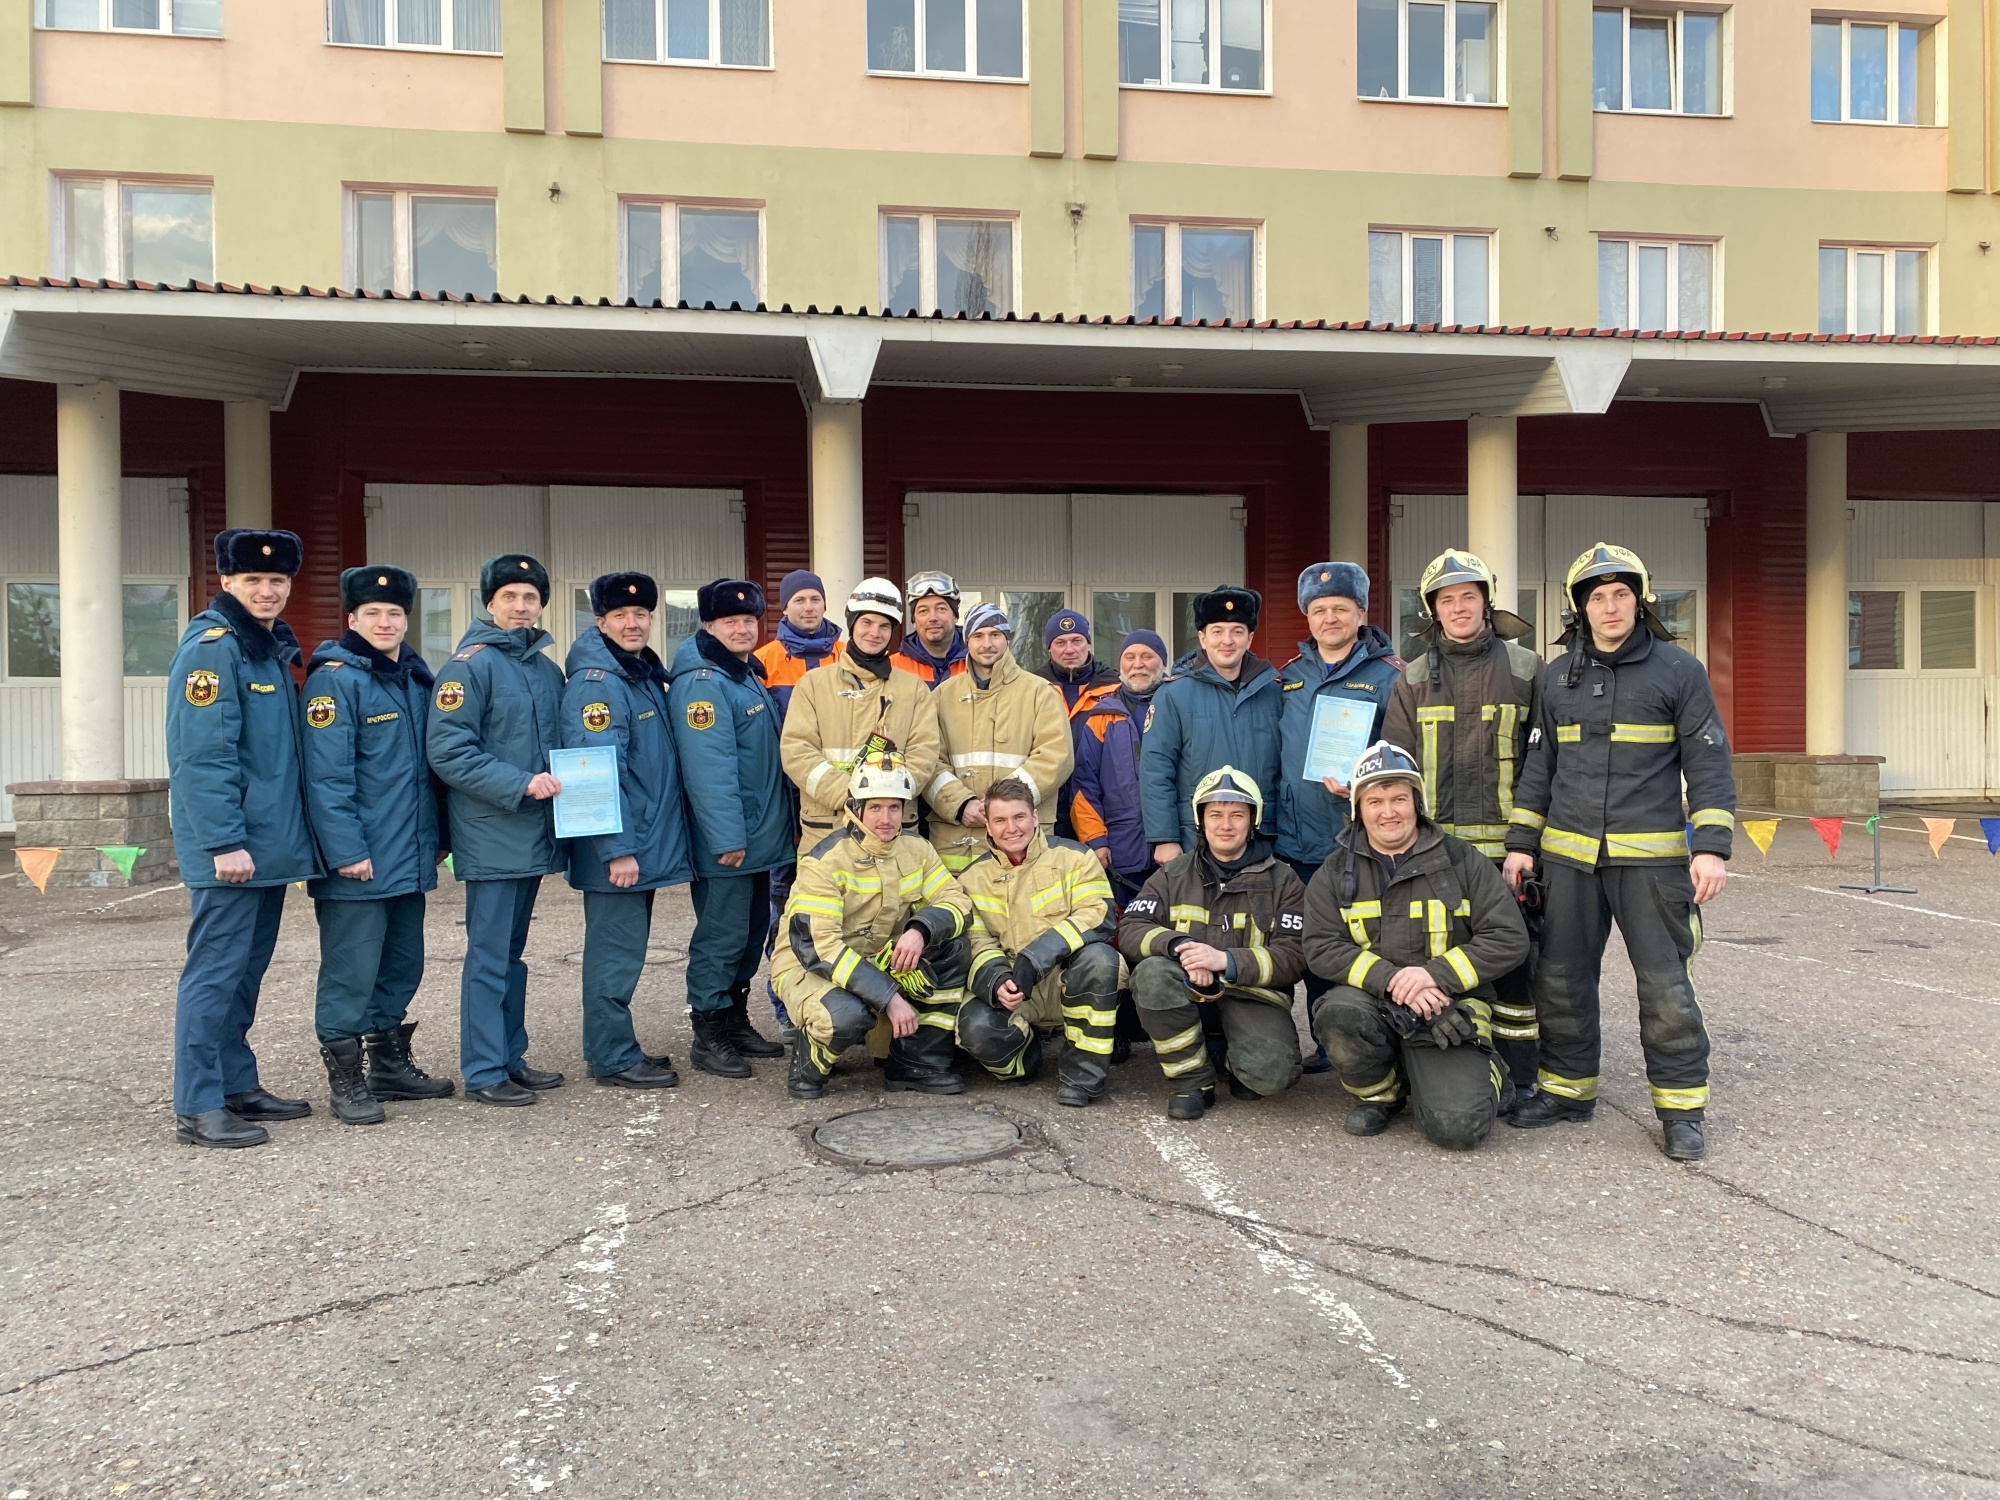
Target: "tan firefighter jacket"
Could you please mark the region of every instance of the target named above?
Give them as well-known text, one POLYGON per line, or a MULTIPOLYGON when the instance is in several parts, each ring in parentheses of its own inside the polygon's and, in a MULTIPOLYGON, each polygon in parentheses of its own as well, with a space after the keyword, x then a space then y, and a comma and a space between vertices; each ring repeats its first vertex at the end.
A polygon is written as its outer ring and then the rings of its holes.
POLYGON ((1023 781, 1035 795, 1042 833, 1053 830, 1059 791, 1073 769, 1074 753, 1069 721, 1061 695, 1051 683, 1022 669, 1009 649, 997 661, 986 686, 981 688, 972 671, 945 680, 931 696, 937 707, 943 755, 927 787, 913 763, 912 772, 930 809, 929 833, 947 867, 957 873, 987 851, 983 829, 965 827, 957 820, 961 809, 995 782, 1010 777, 1023 781))
POLYGON ((1116 909, 1109 881, 1095 855, 1084 846, 1067 839, 1050 838, 1038 831, 1017 867, 992 846, 957 876, 978 918, 971 931, 972 951, 969 987, 975 997, 990 1000, 999 983, 1012 976, 1017 958, 1024 955, 1041 979, 1088 943, 1115 943, 1116 909))
MULTIPOLYGON (((879 734, 894 744, 919 791, 937 770, 940 748, 937 714, 929 688, 910 674, 891 671, 886 682, 850 663, 843 649, 823 668, 805 673, 792 692, 780 738, 783 768, 800 792, 801 834, 798 846, 802 854, 842 827, 852 767, 872 736, 879 734)), ((906 813, 905 830, 915 827, 917 803, 912 799, 906 813)))

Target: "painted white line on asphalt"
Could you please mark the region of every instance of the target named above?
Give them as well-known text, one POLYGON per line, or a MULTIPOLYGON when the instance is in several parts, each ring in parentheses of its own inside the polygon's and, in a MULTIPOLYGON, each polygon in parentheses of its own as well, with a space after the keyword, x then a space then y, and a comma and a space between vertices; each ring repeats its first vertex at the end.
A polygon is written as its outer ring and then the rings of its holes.
POLYGON ((1258 1261, 1266 1273, 1284 1282, 1282 1289, 1305 1297, 1317 1313, 1332 1324, 1339 1341, 1355 1345, 1371 1365, 1378 1367, 1395 1387, 1419 1401, 1420 1393, 1395 1363, 1381 1351, 1376 1338, 1353 1307, 1322 1283, 1315 1268, 1292 1253, 1290 1246, 1253 1211, 1239 1206, 1229 1185, 1199 1146, 1151 1121, 1142 1129, 1163 1159, 1195 1188, 1213 1211, 1240 1224, 1256 1250, 1258 1261))
POLYGON ((1803 886, 1806 890, 1878 906, 1885 907, 1957 921, 2000 927, 2000 921, 1944 912, 1911 904, 1885 900, 1880 898, 1859 893, 1808 886, 1803 886))
POLYGON ((156 895, 185 890, 184 884, 177 882, 173 885, 157 887, 94 907, 86 909, 84 914, 101 914, 120 906, 156 895))

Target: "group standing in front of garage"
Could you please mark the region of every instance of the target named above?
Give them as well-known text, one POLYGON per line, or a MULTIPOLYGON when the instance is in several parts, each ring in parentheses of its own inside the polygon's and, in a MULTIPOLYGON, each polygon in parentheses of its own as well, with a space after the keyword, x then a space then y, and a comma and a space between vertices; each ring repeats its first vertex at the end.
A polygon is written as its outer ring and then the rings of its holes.
POLYGON ((1523 1129, 1590 1118, 1598 1091, 1598 971, 1614 919, 1634 963, 1645 1062, 1668 1156, 1702 1157, 1709 1042, 1691 979, 1702 905, 1722 890, 1736 804, 1727 745, 1703 668, 1668 639, 1637 556, 1600 542, 1566 578, 1560 655, 1544 665, 1479 557, 1449 549, 1422 575, 1422 653, 1406 664, 1369 617, 1369 578, 1352 562, 1315 563, 1298 580, 1310 637, 1283 668, 1253 653, 1261 596, 1225 585, 1195 599, 1196 648, 1172 671, 1162 637, 1137 629, 1100 665, 1085 616, 1061 610, 1046 623, 1047 667, 1025 670, 1002 607, 963 601, 948 574, 862 581, 834 623, 821 579, 801 569, 782 580, 777 638, 758 648, 766 600, 756 582, 722 578, 698 591, 700 626, 665 663, 651 648, 659 588, 640 572, 607 573, 589 587, 594 620, 559 669, 547 656, 548 573, 533 556, 504 553, 481 569, 482 616, 435 672, 405 640, 418 584, 404 569, 369 564, 341 575, 347 632, 315 650, 297 689, 298 643, 281 617, 303 550, 292 532, 230 530, 216 539, 220 594, 187 628, 174 666, 168 737, 176 843, 193 910, 175 1023, 177 1135, 194 1145, 251 1146, 311 1106, 264 1091, 247 1039, 289 883, 307 881, 321 933, 315 1020, 335 1116, 355 1125, 383 1120, 382 1102, 453 1094, 415 1062, 408 1009, 424 972, 424 901, 446 856, 466 892, 459 1065, 469 1098, 520 1107, 564 1079, 528 1063, 526 944, 542 876, 560 869, 583 896, 582 1029, 585 1066, 599 1085, 646 1089, 679 1082, 670 1057, 641 1047, 632 1015, 659 889, 688 884, 696 917, 685 969, 695 1068, 732 1079, 788 1052, 791 1096, 821 1098, 845 1048, 866 1043, 890 1089, 959 1093, 963 1061, 1008 1084, 1035 1080, 1059 1032, 1056 1102, 1084 1108, 1104 1096, 1136 1037, 1150 1040, 1176 1120, 1206 1114, 1220 1080, 1241 1100, 1282 1093, 1305 1071, 1337 1071, 1352 1135, 1378 1135, 1406 1105, 1429 1140, 1470 1149, 1502 1118, 1523 1129), (552 751, 616 750, 617 831, 558 840, 552 751), (1343 775, 1328 775, 1316 737, 1329 718, 1368 724, 1367 748, 1343 775), (749 990, 765 956, 779 1042, 751 1024, 749 990), (1292 997, 1302 980, 1315 1056, 1301 1050, 1292 997))

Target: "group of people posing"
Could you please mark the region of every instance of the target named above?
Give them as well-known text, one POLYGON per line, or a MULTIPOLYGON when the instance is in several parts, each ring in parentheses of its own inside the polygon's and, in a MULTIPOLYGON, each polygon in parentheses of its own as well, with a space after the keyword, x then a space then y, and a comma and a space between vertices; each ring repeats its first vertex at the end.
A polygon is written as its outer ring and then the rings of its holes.
POLYGON ((482 567, 482 617, 435 670, 406 641, 417 580, 393 565, 354 567, 340 576, 347 631, 305 661, 282 615, 303 550, 292 532, 227 530, 215 542, 222 592, 189 625, 172 668, 167 730, 175 845, 193 909, 176 1017, 176 1133, 192 1145, 250 1146, 311 1107, 264 1091, 247 1038, 289 883, 307 882, 322 939, 315 1019, 335 1116, 354 1125, 383 1120, 382 1102, 452 1095, 414 1060, 408 1008, 423 975, 425 899, 447 850, 466 895, 459 1066, 470 1099, 523 1107, 564 1079, 527 1063, 525 944, 542 877, 560 870, 583 897, 582 1024, 584 1063, 599 1086, 656 1089, 680 1081, 668 1055, 641 1047, 632 1012, 659 889, 689 884, 696 921, 685 965, 694 1068, 732 1079, 786 1053, 791 1097, 823 1098, 843 1052, 865 1044, 889 1090, 959 1093, 966 1065, 1026 1085, 1053 1055, 1057 1104, 1089 1107, 1137 1042, 1150 1042, 1175 1119, 1285 1091, 1306 1071, 1338 1071, 1351 1135, 1379 1135, 1407 1105, 1430 1141, 1469 1150, 1502 1118, 1523 1129, 1590 1119, 1599 1088, 1599 967, 1615 919, 1634 967, 1646 1068, 1669 1157, 1702 1157, 1709 1042, 1691 978, 1703 904, 1722 890, 1736 811, 1729 750, 1703 667, 1671 642, 1636 554, 1601 542, 1576 559, 1564 584, 1562 652, 1544 665, 1479 557, 1448 550, 1421 577, 1423 652, 1407 664, 1369 618, 1366 570, 1333 560, 1303 570, 1296 599, 1312 634, 1283 668, 1252 653, 1262 597, 1228 585, 1195 598, 1196 647, 1176 662, 1157 633, 1137 629, 1100 665, 1086 616, 1059 610, 1045 625, 1046 668, 1023 669, 1002 607, 963 601, 946 573, 863 580, 833 622, 821 578, 803 569, 783 578, 776 638, 760 645, 767 600, 754 581, 719 579, 698 591, 700 626, 665 663, 652 648, 657 582, 621 571, 591 582, 594 621, 559 668, 547 655, 548 574, 535 557, 505 553, 482 567), (558 841, 553 750, 616 749, 618 831, 558 841), (1369 727, 1352 767, 1323 764, 1334 721, 1369 727), (766 957, 776 1040, 751 1022, 751 986, 766 957), (1302 982, 1315 1053, 1302 1049, 1292 1004, 1302 982))

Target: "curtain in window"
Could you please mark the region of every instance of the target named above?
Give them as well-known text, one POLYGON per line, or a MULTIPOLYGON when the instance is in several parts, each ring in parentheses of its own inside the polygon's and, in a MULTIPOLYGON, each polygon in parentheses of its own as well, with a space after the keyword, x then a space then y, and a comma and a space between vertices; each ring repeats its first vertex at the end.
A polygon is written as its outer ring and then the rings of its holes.
POLYGON ((496 291, 497 239, 494 202, 490 200, 418 197, 411 200, 414 247, 413 291, 435 294, 445 292, 491 296, 496 291))
POLYGON ((681 299, 696 307, 708 302, 724 308, 734 302, 746 308, 755 307, 758 264, 758 215, 753 211, 682 210, 679 215, 681 299))
POLYGON ((179 35, 222 36, 222 0, 178 0, 173 9, 173 29, 179 35))
POLYGON ((1138 225, 1133 229, 1133 266, 1132 311, 1136 318, 1164 318, 1165 244, 1166 227, 1159 225, 1138 225))
POLYGON ((1253 316, 1252 260, 1255 236, 1249 231, 1221 231, 1186 229, 1181 231, 1182 281, 1182 314, 1185 319, 1247 319, 1253 316))
POLYGON ((168 284, 213 280, 211 196, 208 190, 164 185, 136 184, 123 187, 121 204, 126 278, 168 284))
POLYGON ((387 44, 386 15, 386 0, 330 0, 329 21, 329 37, 332 42, 342 44, 380 46, 387 44))
POLYGON ((720 61, 725 64, 744 66, 768 66, 770 61, 769 0, 720 0, 720 61))
POLYGON ((657 14, 654 0, 604 0, 604 57, 615 60, 653 60, 658 57, 657 14))
POLYGON ((1207 42, 1207 0, 1170 0, 1171 30, 1172 82, 1205 86, 1209 81, 1207 42))
POLYGON ((985 313, 998 317, 1012 311, 1012 224, 990 220, 938 220, 936 227, 939 305, 947 315, 963 312, 970 318, 985 313))
POLYGON ((101 22, 100 8, 97 0, 46 0, 44 23, 48 28, 94 30, 99 29, 101 22))
POLYGON ((442 46, 444 39, 441 10, 442 0, 396 0, 396 24, 397 40, 400 44, 423 46, 442 46))
POLYGON ((112 13, 113 27, 152 30, 160 29, 160 0, 113 0, 112 13))
POLYGON ((453 46, 455 50, 481 52, 501 52, 500 0, 455 0, 453 11, 453 46))
POLYGON ((896 315, 929 310, 921 308, 921 260, 919 220, 913 217, 892 216, 886 222, 884 236, 884 291, 886 310, 896 315))
POLYGON ((1119 26, 1120 82, 1130 84, 1159 83, 1161 71, 1161 0, 1118 0, 1119 26))

